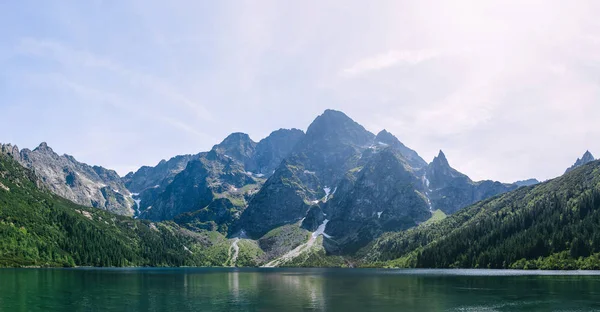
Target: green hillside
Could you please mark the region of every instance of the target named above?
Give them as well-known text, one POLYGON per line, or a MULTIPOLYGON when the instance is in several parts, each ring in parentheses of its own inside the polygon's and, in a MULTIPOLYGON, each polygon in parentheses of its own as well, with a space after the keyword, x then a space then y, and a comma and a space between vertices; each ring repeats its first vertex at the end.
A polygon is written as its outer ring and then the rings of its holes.
POLYGON ((39 189, 39 184, 32 173, 7 156, 0 155, 0 238, 0 266, 181 266, 204 266, 221 265, 226 262, 229 245, 224 237, 216 233, 201 232, 196 233, 183 229, 172 223, 153 223, 116 215, 97 209, 83 207, 39 189))
POLYGON ((510 268, 543 269, 600 269, 600 162, 592 162, 561 177, 536 186, 526 187, 477 203, 435 223, 428 223, 404 232, 388 233, 360 251, 360 263, 365 266, 440 268, 510 268))

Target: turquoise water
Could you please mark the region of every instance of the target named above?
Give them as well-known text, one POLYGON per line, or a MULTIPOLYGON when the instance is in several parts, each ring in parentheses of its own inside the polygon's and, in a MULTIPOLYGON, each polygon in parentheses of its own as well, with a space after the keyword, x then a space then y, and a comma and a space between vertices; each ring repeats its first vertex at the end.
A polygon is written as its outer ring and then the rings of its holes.
POLYGON ((231 311, 592 311, 600 309, 600 272, 534 272, 479 270, 382 270, 336 269, 183 269, 0 269, 0 311, 231 311))

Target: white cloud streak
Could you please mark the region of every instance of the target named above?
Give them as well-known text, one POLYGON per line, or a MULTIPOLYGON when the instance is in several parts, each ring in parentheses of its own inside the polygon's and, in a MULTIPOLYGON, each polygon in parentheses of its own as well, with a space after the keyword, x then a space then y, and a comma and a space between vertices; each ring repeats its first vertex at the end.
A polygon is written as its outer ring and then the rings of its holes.
POLYGON ((438 52, 431 50, 393 50, 385 53, 366 58, 359 61, 353 65, 343 70, 343 74, 350 77, 354 77, 372 71, 380 70, 394 66, 407 65, 407 66, 416 65, 420 63, 434 58, 439 56, 438 52))

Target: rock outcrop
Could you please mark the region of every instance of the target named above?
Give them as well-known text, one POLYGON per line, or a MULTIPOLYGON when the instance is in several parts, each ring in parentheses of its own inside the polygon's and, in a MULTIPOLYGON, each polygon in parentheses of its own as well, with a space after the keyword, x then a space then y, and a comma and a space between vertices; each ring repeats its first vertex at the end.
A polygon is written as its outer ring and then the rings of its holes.
POLYGON ((44 142, 33 150, 25 149, 19 151, 17 147, 9 144, 2 145, 1 149, 2 153, 10 156, 23 166, 33 171, 43 185, 52 192, 78 204, 102 209, 122 215, 133 215, 135 203, 127 189, 116 172, 99 166, 91 166, 79 162, 73 157, 69 155, 58 155, 44 142))
POLYGON ((567 173, 577 168, 582 166, 595 160, 594 156, 588 151, 586 151, 582 157, 583 158, 578 158, 574 165, 567 169, 565 173, 567 173))

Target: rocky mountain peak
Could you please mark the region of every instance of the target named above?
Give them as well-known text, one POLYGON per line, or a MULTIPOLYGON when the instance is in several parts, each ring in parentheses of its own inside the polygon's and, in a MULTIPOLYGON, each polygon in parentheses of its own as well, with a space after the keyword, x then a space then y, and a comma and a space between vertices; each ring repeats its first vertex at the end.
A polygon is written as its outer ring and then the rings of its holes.
POLYGON ((446 156, 442 150, 440 150, 438 156, 437 156, 433 159, 432 164, 439 166, 450 167, 449 163, 446 157, 446 156))
POLYGON ((368 131, 362 126, 342 112, 328 109, 321 115, 317 117, 309 127, 306 134, 310 138, 318 138, 326 140, 338 140, 344 143, 348 143, 361 146, 369 144, 373 140, 374 135, 368 131))
POLYGON ((375 142, 380 145, 385 145, 390 146, 398 150, 406 159, 409 164, 414 168, 421 168, 427 166, 427 163, 419 156, 417 152, 409 148, 399 141, 396 136, 384 129, 378 133, 375 139, 375 142))
POLYGON ((429 165, 427 169, 427 176, 431 184, 431 188, 438 188, 450 184, 452 180, 459 179, 463 182, 468 184, 472 182, 467 176, 459 172, 451 167, 443 151, 441 149, 439 153, 433 160, 429 165))
POLYGON ((565 173, 567 173, 577 168, 595 160, 594 156, 587 150, 582 157, 583 158, 578 158, 574 165, 567 169, 565 173))
POLYGON ((284 158, 288 156, 296 145, 305 135, 303 131, 296 129, 281 129, 274 131, 267 137, 257 143, 252 163, 247 164, 247 169, 250 171, 269 176, 279 165, 284 158))
POLYGON ((229 145, 242 143, 243 144, 250 143, 254 143, 253 142, 248 134, 240 132, 234 132, 227 136, 219 145, 220 146, 225 146, 229 145))
POLYGON ((18 146, 10 144, 0 144, 0 154, 8 155, 9 156, 17 160, 19 160, 20 156, 20 154, 18 146))
POLYGON ((384 129, 378 133, 375 139, 376 141, 388 144, 394 145, 401 142, 392 134, 385 129, 384 129))
POLYGON ((238 133, 233 133, 228 136, 219 144, 213 147, 213 151, 225 155, 241 162, 245 164, 253 157, 257 143, 251 140, 248 134, 237 132, 238 133))
POLYGON ((38 147, 34 149, 34 151, 39 152, 45 152, 54 153, 54 151, 50 148, 46 142, 42 142, 38 147))

